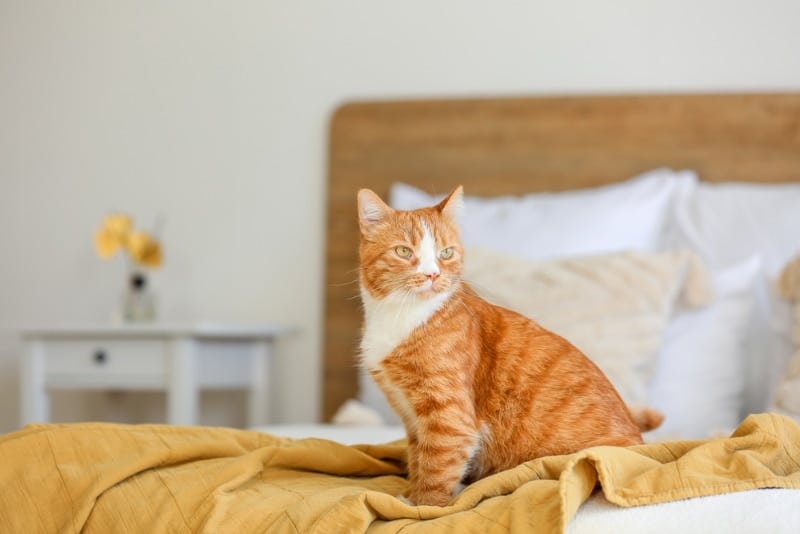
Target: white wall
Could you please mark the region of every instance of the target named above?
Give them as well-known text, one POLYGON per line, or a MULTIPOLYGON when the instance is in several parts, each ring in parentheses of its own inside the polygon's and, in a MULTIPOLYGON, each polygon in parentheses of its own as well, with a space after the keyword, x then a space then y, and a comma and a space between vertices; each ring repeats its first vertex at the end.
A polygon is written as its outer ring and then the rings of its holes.
MULTIPOLYGON (((754 2, 713 0, 510 2, 410 0, 401 3, 366 0, 331 2, 263 1, 65 2, 0 0, 0 326, 11 328, 0 332, 0 432, 16 428, 18 385, 16 325, 106 320, 124 283, 122 263, 103 263, 93 255, 90 234, 109 209, 126 209, 142 224, 150 224, 160 212, 166 215, 166 266, 155 275, 165 319, 278 320, 299 326, 303 333, 283 345, 276 369, 274 416, 279 421, 313 420, 319 404, 326 121, 336 105, 346 99, 427 96, 693 91, 800 90, 800 3, 792 0, 754 2)), ((59 404, 65 418, 102 417, 96 401, 72 397, 59 404)))

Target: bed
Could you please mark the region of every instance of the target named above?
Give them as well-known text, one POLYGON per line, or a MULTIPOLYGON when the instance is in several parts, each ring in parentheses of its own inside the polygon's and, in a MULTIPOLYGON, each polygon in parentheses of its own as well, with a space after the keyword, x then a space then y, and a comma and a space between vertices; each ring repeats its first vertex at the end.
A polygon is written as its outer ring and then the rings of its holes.
POLYGON ((176 532, 543 531, 593 532, 722 531, 797 532, 800 527, 800 430, 793 393, 800 367, 792 332, 799 317, 789 269, 800 245, 800 167, 800 94, 709 94, 364 102, 339 107, 330 122, 324 312, 323 424, 271 426, 252 430, 117 424, 34 425, 0 438, 1 477, 0 530, 27 532, 108 531, 176 532), (432 201, 461 183, 467 194, 464 242, 473 259, 468 276, 488 298, 522 311, 574 339, 609 375, 628 401, 653 405, 666 413, 664 427, 633 448, 598 447, 572 455, 539 459, 471 485, 447 507, 411 507, 395 497, 405 489, 403 433, 379 394, 354 365, 362 316, 358 300, 356 190, 367 186, 403 210, 432 201))

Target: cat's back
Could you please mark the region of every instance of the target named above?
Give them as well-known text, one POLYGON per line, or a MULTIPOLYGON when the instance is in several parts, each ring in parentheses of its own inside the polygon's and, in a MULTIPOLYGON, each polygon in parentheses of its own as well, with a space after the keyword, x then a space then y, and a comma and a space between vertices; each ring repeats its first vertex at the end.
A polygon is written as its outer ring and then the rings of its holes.
POLYGON ((463 314, 471 319, 473 332, 465 337, 475 337, 480 346, 480 357, 475 372, 474 391, 480 419, 491 422, 492 427, 506 431, 517 440, 534 442, 529 447, 550 454, 561 453, 599 443, 628 445, 641 442, 641 436, 621 398, 601 370, 572 343, 521 314, 487 302, 468 288, 463 295, 463 314))
POLYGON ((546 329, 535 321, 517 312, 489 302, 479 296, 469 285, 465 284, 460 296, 460 303, 454 307, 460 318, 455 322, 465 326, 465 330, 474 330, 473 335, 479 336, 482 346, 489 349, 498 349, 502 354, 523 353, 535 347, 539 346, 548 353, 575 349, 572 345, 563 338, 546 329))

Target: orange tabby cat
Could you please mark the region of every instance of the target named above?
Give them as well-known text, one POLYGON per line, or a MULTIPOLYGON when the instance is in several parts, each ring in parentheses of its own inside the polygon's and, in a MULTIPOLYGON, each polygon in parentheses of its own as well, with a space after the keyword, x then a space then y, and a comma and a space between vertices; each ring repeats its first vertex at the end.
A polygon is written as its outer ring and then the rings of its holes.
MULTIPOLYGON (((568 453, 596 445, 630 445, 642 443, 640 427, 604 374, 572 344, 522 315, 484 301, 461 279, 463 251, 455 218, 463 203, 461 186, 437 206, 410 211, 394 211, 369 189, 358 192, 360 232, 360 279, 365 318, 361 350, 362 364, 368 369, 402 419, 408 436, 409 499, 415 504, 446 505, 459 490, 461 481, 467 483, 538 457, 568 453)), ((636 414, 642 430, 656 427, 662 419, 657 411, 645 409, 636 414)))

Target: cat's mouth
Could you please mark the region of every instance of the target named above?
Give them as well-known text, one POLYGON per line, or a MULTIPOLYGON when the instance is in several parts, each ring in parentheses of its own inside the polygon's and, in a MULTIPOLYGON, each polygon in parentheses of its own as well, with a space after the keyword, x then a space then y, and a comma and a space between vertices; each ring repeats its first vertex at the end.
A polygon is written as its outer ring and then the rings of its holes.
POLYGON ((415 294, 423 296, 426 295, 430 295, 441 292, 443 289, 443 284, 434 281, 427 279, 419 284, 414 290, 415 294))

